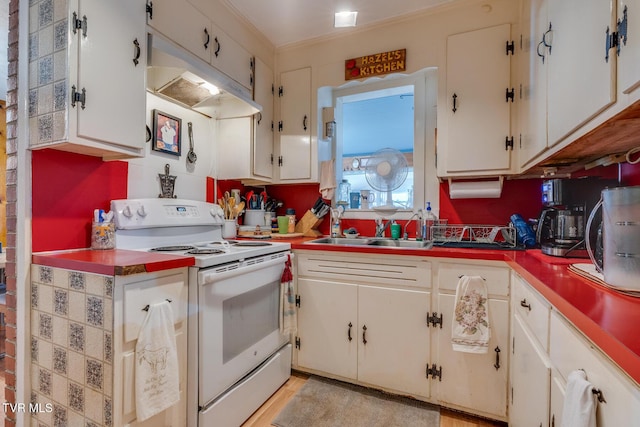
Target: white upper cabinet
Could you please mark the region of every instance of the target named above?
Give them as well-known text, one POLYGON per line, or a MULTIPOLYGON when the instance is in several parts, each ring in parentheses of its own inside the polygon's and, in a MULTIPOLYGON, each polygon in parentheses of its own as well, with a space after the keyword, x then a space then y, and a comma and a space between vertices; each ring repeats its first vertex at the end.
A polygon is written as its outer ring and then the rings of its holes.
POLYGON ((153 2, 147 1, 148 7, 152 7, 147 15, 147 24, 174 42, 208 63, 210 62, 211 56, 211 48, 213 44, 211 20, 189 3, 183 0, 153 0, 153 2))
POLYGON ((638 20, 640 19, 640 0, 618 0, 617 5, 618 27, 617 32, 621 33, 620 48, 620 52, 618 58, 618 88, 622 93, 627 94, 640 87, 640 44, 638 20))
POLYGON ((313 155, 311 144, 311 68, 300 69, 281 73, 280 78, 280 87, 278 92, 280 101, 280 120, 277 126, 279 134, 278 175, 280 181, 307 180, 311 179, 311 161, 317 161, 317 156, 313 155))
POLYGON ((510 63, 512 55, 507 50, 507 44, 510 40, 510 24, 497 26, 450 36, 447 40, 446 92, 447 96, 445 108, 439 110, 445 114, 446 135, 438 140, 438 175, 443 176, 472 173, 487 174, 504 173, 510 171, 512 146, 508 148, 506 141, 512 137, 510 130, 510 109, 514 98, 507 98, 507 91, 511 91, 510 78, 510 63))
POLYGON ((547 103, 548 137, 549 146, 555 144, 615 102, 616 93, 615 84, 615 51, 607 52, 605 48, 605 36, 608 28, 615 28, 613 13, 615 5, 613 0, 589 0, 586 5, 584 0, 548 0, 548 28, 552 30, 547 34, 548 82, 547 103), (608 52, 610 57, 605 60, 608 52))
POLYGON ((254 65, 252 55, 215 24, 213 24, 209 47, 210 53, 210 63, 215 67, 239 83, 246 88, 252 90, 254 81, 254 65))
POLYGON ((253 157, 253 174, 257 177, 261 177, 269 179, 273 178, 273 171, 274 157, 273 153, 274 133, 274 117, 273 113, 274 105, 274 75, 272 70, 264 63, 256 57, 255 62, 254 100, 264 109, 254 116, 254 123, 255 135, 253 157))
POLYGON ((144 21, 144 2, 119 0, 114 3, 83 0, 68 2, 63 10, 33 7, 31 12, 41 15, 31 21, 30 33, 33 40, 40 40, 30 51, 29 105, 30 143, 31 148, 51 147, 106 158, 138 157, 142 155, 145 141, 145 115, 146 97, 144 89, 146 65, 146 37, 144 21))

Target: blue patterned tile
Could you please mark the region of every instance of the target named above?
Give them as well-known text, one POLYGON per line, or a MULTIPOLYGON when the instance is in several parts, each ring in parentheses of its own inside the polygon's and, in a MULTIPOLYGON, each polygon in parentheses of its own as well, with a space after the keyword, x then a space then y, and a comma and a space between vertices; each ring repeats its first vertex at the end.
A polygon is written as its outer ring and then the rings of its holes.
POLYGON ((68 391, 68 400, 70 408, 78 412, 83 413, 85 405, 84 388, 81 386, 70 381, 68 391))
POLYGON ((36 404, 38 400, 37 394, 36 392, 32 390, 30 394, 30 403, 32 404, 36 404))
POLYGON ((69 273, 69 287, 75 290, 84 290, 85 288, 85 274, 81 272, 75 272, 75 271, 69 273))
POLYGON ((56 22, 54 26, 54 51, 58 51, 67 48, 67 36, 68 22, 66 18, 64 20, 56 22))
POLYGON ((63 348, 58 347, 54 347, 53 364, 53 368, 55 372, 62 374, 67 374, 67 361, 68 359, 67 354, 67 350, 63 348))
POLYGON ((112 338, 112 334, 109 332, 105 332, 104 337, 104 360, 109 363, 113 363, 113 355, 112 338))
POLYGON ((87 385, 96 389, 102 390, 103 386, 103 364, 96 360, 88 359, 86 365, 86 383, 87 385))
POLYGON ((53 271, 51 267, 40 266, 39 278, 39 282, 47 284, 52 284, 53 280, 53 271))
POLYGON ((87 323, 96 326, 103 326, 104 320, 104 306, 102 298, 91 296, 87 296, 87 306, 86 310, 87 318, 87 323))
POLYGON ((113 426, 112 413, 113 412, 112 403, 111 399, 107 398, 105 398, 104 405, 104 423, 106 427, 111 427, 113 426))
POLYGON ((100 427, 99 425, 91 421, 87 420, 85 426, 86 427, 100 427))
POLYGON ((51 339, 53 327, 52 322, 52 316, 44 313, 40 313, 39 318, 39 333, 41 338, 51 339))
POLYGON ((39 6, 39 23, 40 27, 44 27, 53 23, 53 0, 43 0, 39 6))
POLYGON ((84 351, 85 335, 84 330, 84 326, 76 323, 69 323, 69 344, 70 348, 77 351, 82 352, 84 351))
POLYGON ((31 340, 31 357, 32 361, 37 362, 38 360, 39 341, 34 337, 32 335, 31 340))
POLYGON ((29 62, 32 62, 37 60, 39 56, 39 37, 38 33, 34 33, 29 35, 29 62))
POLYGON ((39 299, 39 289, 37 284, 33 283, 31 289, 31 305, 32 309, 38 307, 39 299))
POLYGON ((38 64, 38 84, 42 86, 53 82, 54 68, 54 61, 52 55, 47 55, 47 56, 40 58, 38 64))
POLYGON ((37 115, 38 95, 38 91, 37 89, 33 89, 29 91, 29 106, 28 104, 29 117, 34 117, 37 115))
POLYGON ((63 110, 66 108, 67 100, 67 95, 66 82, 62 81, 54 84, 54 110, 57 111, 63 110))
POLYGON ((68 427, 68 417, 67 410, 65 407, 55 404, 54 403, 53 414, 53 427, 68 427))
POLYGON ((112 299, 113 295, 113 277, 105 277, 104 282, 105 290, 104 295, 112 299))
POLYGON ((53 130, 53 118, 51 114, 47 114, 42 116, 38 117, 38 140, 40 143, 49 142, 52 140, 53 130))
POLYGON ((54 313, 65 316, 68 314, 68 294, 66 290, 58 289, 54 289, 54 313))
POLYGON ((52 378, 52 373, 46 369, 40 368, 39 373, 39 391, 47 396, 51 396, 52 378))

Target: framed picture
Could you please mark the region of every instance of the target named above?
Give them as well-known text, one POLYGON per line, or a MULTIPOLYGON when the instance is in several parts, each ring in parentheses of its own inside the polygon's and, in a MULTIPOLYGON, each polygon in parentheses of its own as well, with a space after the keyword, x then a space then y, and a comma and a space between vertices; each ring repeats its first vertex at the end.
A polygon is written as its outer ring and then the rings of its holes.
POLYGON ((178 118, 157 110, 153 110, 153 128, 152 149, 158 151, 178 156, 181 156, 181 119, 178 118))

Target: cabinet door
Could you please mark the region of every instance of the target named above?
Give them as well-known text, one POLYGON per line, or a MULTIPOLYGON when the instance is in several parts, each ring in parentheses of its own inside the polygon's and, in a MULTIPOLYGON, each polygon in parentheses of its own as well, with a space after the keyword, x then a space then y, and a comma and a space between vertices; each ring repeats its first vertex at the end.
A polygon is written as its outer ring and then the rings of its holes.
POLYGON ((549 422, 550 365, 547 357, 536 345, 533 338, 528 333, 518 316, 514 316, 513 327, 513 344, 511 362, 511 405, 509 419, 509 425, 521 427, 532 427, 547 426, 549 422))
POLYGON ((280 77, 282 92, 280 100, 281 125, 279 143, 279 180, 311 179, 311 162, 312 158, 311 139, 311 68, 301 69, 282 73, 280 77))
POLYGON ((565 392, 565 385, 563 380, 554 372, 551 379, 550 402, 550 419, 549 423, 550 427, 560 427, 562 424, 562 416, 565 392))
POLYGON ((431 294, 429 292, 366 286, 360 285, 358 291, 358 327, 355 338, 358 342, 358 381, 425 397, 430 397, 430 382, 426 375, 426 367, 430 358, 430 335, 425 315, 429 311, 431 294))
POLYGON ((112 2, 91 1, 81 0, 78 15, 87 17, 86 36, 81 29, 72 40, 79 40, 77 71, 77 81, 71 76, 70 85, 75 85, 77 91, 86 90, 84 107, 78 101, 69 113, 77 116, 77 137, 107 142, 133 148, 143 148, 145 139, 144 127, 145 119, 146 94, 144 90, 146 70, 146 37, 144 21, 144 4, 140 1, 118 0, 116 5, 112 2), (116 24, 119 31, 112 31, 116 24))
POLYGON ((447 66, 446 77, 447 109, 446 169, 447 173, 471 171, 504 171, 510 168, 510 151, 506 149, 505 140, 510 134, 510 103, 506 99, 506 91, 510 86, 510 56, 506 52, 506 43, 510 37, 510 24, 450 36, 447 40, 447 66))
POLYGON ((509 347, 508 343, 509 325, 509 303, 505 300, 489 299, 489 322, 491 330, 488 354, 473 354, 453 351, 451 343, 452 320, 455 304, 455 295, 440 294, 438 300, 439 310, 443 315, 443 329, 437 329, 438 339, 437 355, 434 362, 442 366, 443 376, 442 381, 438 383, 438 399, 443 402, 454 404, 468 409, 474 413, 480 412, 486 415, 494 415, 498 417, 507 417, 507 380, 509 347))
MULTIPOLYGON (((618 57, 618 89, 623 93, 629 93, 640 87, 640 0, 618 0, 617 11, 619 20, 623 20, 625 16, 625 8, 627 8, 627 31, 628 35, 625 42, 621 47, 621 51, 618 57)), ((613 54, 613 49, 609 54, 613 54)))
POLYGON ((200 58, 209 63, 211 58, 211 51, 213 46, 212 27, 210 19, 199 11, 189 3, 183 0, 153 0, 153 12, 151 16, 147 15, 147 23, 157 31, 200 58))
POLYGON ((524 167, 528 162, 547 148, 547 83, 548 51, 544 44, 543 39, 548 28, 547 7, 547 0, 531 0, 524 2, 521 22, 522 28, 522 53, 519 57, 520 63, 520 77, 522 82, 521 95, 521 101, 518 107, 519 115, 520 136, 518 156, 520 167, 524 167))
POLYGON ((221 29, 212 23, 212 30, 210 50, 211 50, 211 64, 218 69, 246 88, 251 90, 253 88, 252 55, 221 29))
POLYGON ((252 148, 254 139, 253 132, 253 117, 241 117, 239 118, 222 119, 217 121, 219 144, 217 144, 218 155, 217 174, 218 179, 241 179, 252 178, 251 174, 252 148))
POLYGON ((265 64, 261 60, 255 59, 255 101, 263 107, 262 111, 254 116, 254 123, 255 135, 253 157, 253 172, 256 176, 268 178, 272 178, 273 174, 273 71, 265 64))
POLYGON ((298 291, 301 301, 297 314, 298 320, 298 336, 301 343, 298 352, 298 366, 328 373, 334 375, 355 380, 357 376, 357 304, 358 290, 356 285, 309 279, 298 279, 298 291))
POLYGON ((607 27, 614 28, 612 24, 614 7, 613 0, 590 0, 585 4, 585 0, 548 0, 549 18, 552 30, 551 43, 548 58, 548 140, 550 146, 555 144, 603 110, 615 102, 615 72, 616 56, 613 50, 610 51, 609 60, 605 62, 605 35, 607 27))

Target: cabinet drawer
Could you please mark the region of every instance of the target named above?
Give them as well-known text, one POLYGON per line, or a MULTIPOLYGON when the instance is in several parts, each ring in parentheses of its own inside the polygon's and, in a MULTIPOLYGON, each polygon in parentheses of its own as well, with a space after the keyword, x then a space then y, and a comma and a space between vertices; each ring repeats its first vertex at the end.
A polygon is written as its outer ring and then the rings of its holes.
POLYGON ((137 340, 141 326, 147 314, 144 308, 148 305, 160 302, 166 300, 172 300, 171 306, 174 318, 174 325, 186 320, 187 314, 187 295, 188 291, 186 283, 186 275, 182 272, 178 273, 157 278, 153 278, 124 286, 123 306, 124 330, 124 342, 128 342, 137 340))
POLYGON ((549 326, 549 321, 550 305, 535 291, 524 281, 520 277, 513 275, 513 295, 514 313, 518 313, 523 321, 532 332, 546 353, 548 352, 549 326))
POLYGON ((635 384, 592 344, 588 341, 558 313, 553 311, 550 317, 550 356, 552 363, 565 382, 572 371, 578 369, 582 369, 586 372, 587 378, 596 389, 600 390, 606 402, 599 402, 597 410, 597 425, 603 427, 632 426, 636 427, 640 426, 640 388, 635 384))
POLYGON ((431 287, 431 264, 425 260, 415 259, 411 260, 406 257, 394 257, 374 255, 365 257, 342 254, 338 256, 326 255, 298 254, 298 274, 302 277, 317 277, 327 280, 346 281, 350 283, 357 283, 421 287, 431 287))
POLYGON ((487 287, 489 295, 504 296, 509 296, 509 269, 498 267, 479 264, 467 264, 442 262, 438 268, 439 276, 439 286, 440 290, 450 290, 455 292, 456 288, 461 276, 465 275, 470 276, 480 276, 486 280, 487 287))

